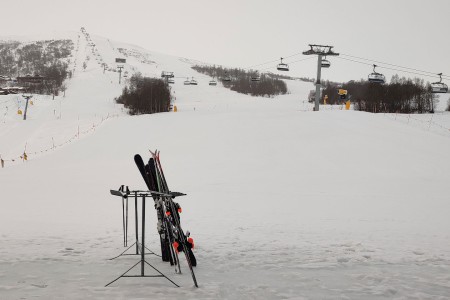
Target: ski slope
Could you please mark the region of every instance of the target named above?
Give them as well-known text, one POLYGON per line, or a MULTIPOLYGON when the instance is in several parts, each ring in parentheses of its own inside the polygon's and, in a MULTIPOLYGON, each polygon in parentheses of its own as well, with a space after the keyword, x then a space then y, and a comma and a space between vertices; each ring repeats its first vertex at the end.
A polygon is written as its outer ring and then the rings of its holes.
MULTIPOLYGON (((434 115, 386 115, 342 110, 341 106, 322 106, 320 112, 313 112, 306 100, 311 84, 298 81, 287 81, 290 94, 269 98, 251 97, 206 84, 211 79, 192 70, 190 60, 168 56, 92 35, 102 59, 111 62, 121 55, 118 48, 134 49, 135 56, 128 56, 125 70, 159 77, 162 70, 175 72, 176 80, 173 91, 178 112, 129 117, 112 99, 121 92, 117 72, 106 72, 91 58, 85 71, 80 67, 91 51, 80 38, 75 75, 69 82, 65 97, 38 97, 28 111, 28 121, 22 121, 15 111, 21 98, 13 95, 0 98, 8 103, 8 111, 0 105, 0 148, 4 159, 22 154, 26 143, 29 160, 7 161, 0 173, 2 195, 0 199, 0 299, 303 299, 450 299, 450 229, 448 185, 450 178, 450 114, 442 112, 434 115), (147 260, 182 287, 177 288, 161 278, 141 278, 121 279, 108 288, 103 287, 137 262, 138 258, 130 256, 108 261, 123 251, 121 200, 108 192, 124 184, 133 189, 144 189, 144 183, 133 161, 134 153, 149 158, 148 149, 161 149, 161 160, 170 188, 188 194, 180 199, 183 228, 192 232, 198 264, 195 271, 200 288, 195 289, 183 259, 181 276, 155 256, 148 255, 147 260), (199 82, 198 86, 183 86, 184 77, 193 77, 199 82)), ((147 205, 147 247, 157 252, 159 248, 154 208, 147 205)), ((441 96, 440 103, 446 102, 449 94, 441 96)), ((132 244, 134 235, 131 229, 128 243, 132 244)), ((130 212, 130 229, 134 220, 130 212)))

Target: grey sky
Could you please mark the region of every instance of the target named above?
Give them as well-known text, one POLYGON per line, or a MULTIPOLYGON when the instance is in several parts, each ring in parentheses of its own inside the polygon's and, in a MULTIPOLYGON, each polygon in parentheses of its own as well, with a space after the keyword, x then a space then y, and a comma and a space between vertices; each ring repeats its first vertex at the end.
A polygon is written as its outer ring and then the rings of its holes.
MULTIPOLYGON (((321 43, 333 45, 336 52, 432 72, 442 72, 450 77, 449 37, 450 19, 450 1, 446 0, 378 0, 374 1, 358 0, 325 1, 281 0, 221 0, 172 0, 168 1, 138 0, 119 1, 115 0, 19 0, 11 1, 1 0, 0 36, 33 34, 53 31, 78 30, 83 25, 91 35, 100 35, 115 40, 132 43, 154 51, 201 60, 207 62, 232 66, 245 67, 255 65, 307 50, 309 43, 321 43)), ((365 78, 373 69, 369 66, 331 57, 332 67, 323 71, 323 78, 338 81, 365 78)), ((316 59, 291 64, 291 76, 316 77, 316 59)), ((388 79, 394 74, 400 72, 379 68, 378 71, 384 73, 388 79)), ((285 61, 287 62, 307 58, 301 54, 285 61)), ((260 66, 263 70, 277 63, 260 66)), ((433 78, 422 77, 427 80, 437 81, 433 78)), ((403 75, 413 77, 413 73, 403 75)))

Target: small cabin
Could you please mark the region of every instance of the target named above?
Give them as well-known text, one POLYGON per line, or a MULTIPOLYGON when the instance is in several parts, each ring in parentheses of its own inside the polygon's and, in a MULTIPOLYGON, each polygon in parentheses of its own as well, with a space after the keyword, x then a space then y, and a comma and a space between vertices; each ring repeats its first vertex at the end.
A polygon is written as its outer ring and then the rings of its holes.
POLYGON ((28 75, 20 77, 21 76, 17 77, 17 83, 20 84, 37 84, 42 83, 45 79, 46 78, 37 74, 33 76, 32 75, 28 75))

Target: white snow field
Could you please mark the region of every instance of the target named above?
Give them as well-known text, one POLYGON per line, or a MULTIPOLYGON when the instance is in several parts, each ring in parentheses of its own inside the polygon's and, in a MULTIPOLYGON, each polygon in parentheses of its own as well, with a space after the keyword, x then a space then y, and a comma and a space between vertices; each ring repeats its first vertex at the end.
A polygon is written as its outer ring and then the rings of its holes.
MULTIPOLYGON (((0 170, 0 299, 426 299, 450 299, 450 129, 450 114, 443 112, 433 115, 385 115, 343 110, 337 106, 322 106, 320 112, 313 112, 306 100, 311 84, 298 81, 286 81, 291 94, 270 98, 251 97, 207 84, 210 79, 190 69, 190 61, 147 51, 140 48, 93 36, 100 54, 108 62, 119 56, 117 48, 135 49, 134 56, 128 56, 126 68, 129 72, 139 71, 148 76, 159 76, 162 70, 173 71, 177 77, 195 76, 199 86, 184 86, 182 77, 173 85, 178 111, 151 115, 129 116, 112 99, 121 92, 117 73, 106 72, 91 58, 85 71, 80 67, 90 51, 81 37, 75 75, 69 82, 65 97, 37 96, 25 122, 16 113, 21 96, 13 95, 0 97, 0 151, 6 166, 0 170), (146 260, 182 287, 177 288, 164 278, 122 278, 108 287, 103 287, 140 260, 137 256, 124 256, 112 261, 108 259, 123 252, 122 202, 108 192, 124 184, 133 189, 144 189, 144 183, 133 161, 134 154, 138 153, 148 160, 148 149, 161 149, 161 160, 170 188, 188 195, 177 199, 183 208, 182 225, 193 235, 198 266, 194 269, 200 287, 195 289, 183 256, 181 274, 155 256, 147 255, 146 260), (28 162, 18 159, 27 144, 28 162)), ((146 247, 159 253, 155 210, 148 199, 146 247)), ((130 201, 129 246, 134 242, 133 205, 130 201)), ((440 107, 446 106, 447 94, 440 96, 440 107)), ((147 266, 145 274, 156 274, 147 266)), ((140 274, 137 267, 130 274, 140 274)))

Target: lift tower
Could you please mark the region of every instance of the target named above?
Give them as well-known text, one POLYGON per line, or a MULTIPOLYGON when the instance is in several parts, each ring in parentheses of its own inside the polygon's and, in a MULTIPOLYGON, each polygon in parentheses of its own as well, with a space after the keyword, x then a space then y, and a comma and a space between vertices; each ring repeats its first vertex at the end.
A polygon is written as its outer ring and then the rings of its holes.
POLYGON ((321 96, 320 90, 321 86, 321 79, 322 57, 325 56, 338 56, 339 54, 340 53, 336 53, 332 50, 333 46, 309 44, 310 48, 309 50, 303 52, 304 55, 318 55, 318 62, 316 82, 315 85, 316 85, 315 104, 314 111, 319 111, 319 103, 321 96))

